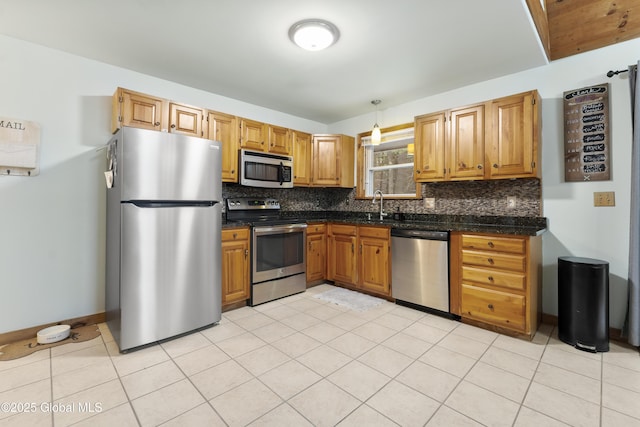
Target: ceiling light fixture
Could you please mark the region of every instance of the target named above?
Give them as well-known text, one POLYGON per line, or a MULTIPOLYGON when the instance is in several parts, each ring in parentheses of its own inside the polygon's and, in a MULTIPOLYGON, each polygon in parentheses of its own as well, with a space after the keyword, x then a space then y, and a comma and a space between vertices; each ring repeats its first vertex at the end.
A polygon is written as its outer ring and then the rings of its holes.
POLYGON ((289 32, 289 38, 297 45, 305 50, 316 51, 326 49, 335 43, 339 38, 340 33, 337 27, 333 24, 327 21, 319 19, 308 19, 297 22, 290 27, 289 32))
POLYGON ((381 140, 381 133, 380 128, 377 122, 378 122, 378 106, 382 101, 378 99, 370 101, 376 108, 376 112, 375 123, 372 130, 371 137, 371 143, 372 145, 376 145, 380 144, 381 140))

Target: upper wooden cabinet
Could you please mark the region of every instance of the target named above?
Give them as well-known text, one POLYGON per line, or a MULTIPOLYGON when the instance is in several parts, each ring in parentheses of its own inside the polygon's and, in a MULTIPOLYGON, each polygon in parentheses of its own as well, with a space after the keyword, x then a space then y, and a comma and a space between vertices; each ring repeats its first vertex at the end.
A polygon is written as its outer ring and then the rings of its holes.
POLYGON ((207 115, 207 127, 206 138, 222 142, 222 182, 238 183, 238 151, 239 145, 237 133, 238 133, 238 127, 236 117, 227 114, 209 111, 207 115))
POLYGON ((275 154, 279 154, 291 156, 292 150, 290 135, 290 130, 286 128, 272 125, 268 125, 268 139, 269 143, 268 147, 268 151, 275 154))
POLYGON ((313 138, 312 171, 312 185, 317 186, 350 188, 354 187, 354 171, 355 139, 349 136, 341 135, 315 134, 313 138))
POLYGON ((539 177, 539 157, 538 140, 540 132, 539 113, 540 104, 537 90, 510 96, 475 105, 415 117, 415 138, 414 177, 417 182, 456 180, 491 179, 539 177))
POLYGON ((168 121, 167 101, 163 99, 136 92, 121 88, 117 88, 113 95, 112 106, 112 133, 114 133, 123 126, 127 126, 155 130, 166 130, 168 121))
POLYGON ((240 147, 242 148, 259 151, 268 151, 265 147, 265 141, 267 141, 267 129, 265 123, 243 118, 240 121, 240 147))
POLYGON ((487 154, 489 162, 487 167, 490 178, 539 177, 541 171, 538 143, 540 132, 540 120, 539 116, 541 104, 539 95, 536 90, 494 100, 491 104, 492 125, 491 130, 491 144, 487 154))
POLYGON ((198 137, 204 137, 203 125, 204 121, 205 113, 203 109, 186 105, 171 102, 169 105, 169 132, 198 137))
POLYGON ((312 135, 307 133, 295 131, 291 130, 291 136, 294 164, 293 162, 294 176, 294 186, 309 186, 311 183, 312 175, 311 171, 312 151, 312 135))

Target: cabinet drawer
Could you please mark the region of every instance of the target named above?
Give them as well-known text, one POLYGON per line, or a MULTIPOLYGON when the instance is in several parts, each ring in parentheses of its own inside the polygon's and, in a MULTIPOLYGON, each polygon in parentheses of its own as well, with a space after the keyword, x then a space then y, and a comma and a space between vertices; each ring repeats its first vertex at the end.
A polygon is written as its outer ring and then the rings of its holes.
POLYGON ((491 236, 468 235, 464 234, 462 236, 462 247, 464 248, 480 250, 487 250, 512 253, 523 254, 525 253, 526 243, 526 238, 511 237, 491 236))
POLYGON ((249 228, 233 228, 231 229, 223 229, 221 235, 222 241, 226 241, 249 240, 249 228))
POLYGON ((390 229, 387 227, 377 227, 359 226, 359 233, 361 237, 371 237, 375 238, 388 239, 390 235, 390 229))
POLYGON ((307 228, 307 234, 322 234, 326 232, 326 224, 322 223, 324 224, 309 224, 307 228))
POLYGON ((509 270, 513 271, 524 272, 526 264, 524 255, 516 255, 497 253, 488 251, 484 252, 480 251, 464 250, 462 252, 462 264, 486 267, 509 270))
POLYGON ((503 287, 516 290, 525 290, 526 279, 524 273, 519 273, 496 270, 485 269, 462 265, 462 277, 463 281, 470 281, 485 284, 503 287))
POLYGON ((356 226, 352 225, 332 224, 331 225, 329 229, 329 230, 331 234, 336 234, 345 235, 356 236, 356 226))
POLYGON ((463 283, 461 295, 461 308, 462 316, 472 319, 488 322, 500 326, 522 331, 526 328, 525 311, 525 300, 524 296, 472 286, 463 283))

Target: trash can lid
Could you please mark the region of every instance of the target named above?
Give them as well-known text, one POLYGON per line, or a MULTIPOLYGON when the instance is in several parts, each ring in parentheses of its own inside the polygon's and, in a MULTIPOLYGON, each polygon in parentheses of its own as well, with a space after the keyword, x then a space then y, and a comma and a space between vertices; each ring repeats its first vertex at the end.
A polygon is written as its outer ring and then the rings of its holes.
POLYGON ((559 257, 558 260, 561 261, 572 263, 582 264, 595 265, 600 265, 604 266, 609 264, 607 261, 596 259, 581 257, 576 257, 567 256, 563 257, 559 257))

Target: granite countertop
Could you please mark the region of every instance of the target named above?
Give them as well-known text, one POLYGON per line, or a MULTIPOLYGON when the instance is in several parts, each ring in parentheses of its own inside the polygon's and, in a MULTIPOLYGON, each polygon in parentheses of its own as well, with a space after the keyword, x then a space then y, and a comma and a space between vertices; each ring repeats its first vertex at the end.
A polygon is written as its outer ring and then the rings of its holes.
MULTIPOLYGON (((543 217, 520 217, 484 216, 405 214, 403 221, 398 221, 389 216, 380 222, 378 213, 370 213, 370 220, 367 212, 317 211, 283 211, 282 216, 286 218, 304 219, 308 222, 335 222, 362 225, 381 225, 393 228, 440 231, 461 231, 485 233, 537 236, 543 233, 547 227, 547 219, 543 217)), ((251 222, 226 222, 223 217, 223 228, 243 226, 250 226, 251 222)))

